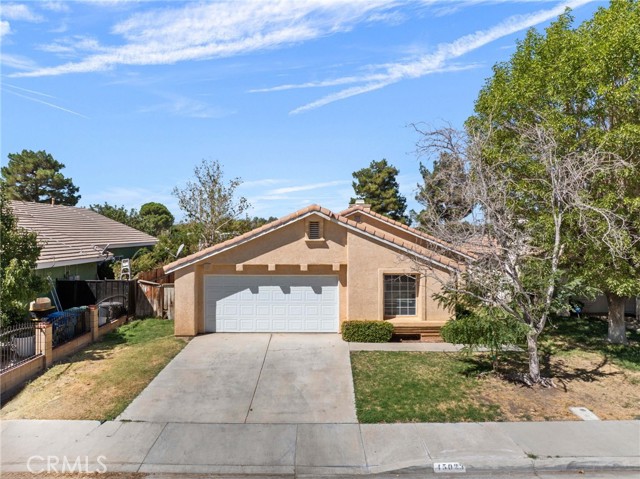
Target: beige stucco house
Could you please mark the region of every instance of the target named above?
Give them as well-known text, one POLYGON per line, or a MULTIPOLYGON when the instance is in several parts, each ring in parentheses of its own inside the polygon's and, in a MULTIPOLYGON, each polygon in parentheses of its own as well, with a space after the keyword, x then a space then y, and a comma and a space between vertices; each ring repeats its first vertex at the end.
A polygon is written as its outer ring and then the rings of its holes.
POLYGON ((441 308, 431 296, 439 290, 439 282, 430 275, 418 274, 415 259, 427 263, 440 275, 448 276, 456 273, 458 266, 457 260, 463 253, 426 234, 371 211, 368 206, 355 204, 338 215, 315 204, 242 235, 171 263, 165 267, 165 273, 175 273, 175 333, 184 337, 209 332, 338 332, 344 320, 383 320, 392 322, 399 333, 436 334, 444 323, 451 318, 451 312, 441 308))

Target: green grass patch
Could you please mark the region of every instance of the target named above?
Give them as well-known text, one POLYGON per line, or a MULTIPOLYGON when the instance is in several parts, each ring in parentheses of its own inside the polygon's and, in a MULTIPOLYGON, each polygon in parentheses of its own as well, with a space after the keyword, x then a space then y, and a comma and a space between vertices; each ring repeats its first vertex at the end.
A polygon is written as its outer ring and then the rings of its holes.
POLYGON ((542 353, 551 355, 574 354, 585 352, 599 353, 610 362, 623 368, 635 371, 640 371, 640 335, 636 332, 628 332, 629 345, 615 345, 607 342, 608 323, 598 318, 564 317, 551 319, 540 338, 540 348, 542 353))
POLYGON ((468 361, 458 354, 445 353, 362 351, 351 353, 358 420, 362 423, 433 422, 492 421, 501 420, 500 408, 496 405, 484 404, 472 396, 479 387, 479 382, 476 378, 481 369, 489 369, 489 362, 468 361))
POLYGON ((129 404, 185 345, 186 341, 173 337, 174 321, 150 318, 131 322, 108 334, 100 341, 90 345, 79 352, 56 364, 29 384, 14 398, 3 406, 0 416, 4 419, 75 419, 110 420, 118 416, 129 404))

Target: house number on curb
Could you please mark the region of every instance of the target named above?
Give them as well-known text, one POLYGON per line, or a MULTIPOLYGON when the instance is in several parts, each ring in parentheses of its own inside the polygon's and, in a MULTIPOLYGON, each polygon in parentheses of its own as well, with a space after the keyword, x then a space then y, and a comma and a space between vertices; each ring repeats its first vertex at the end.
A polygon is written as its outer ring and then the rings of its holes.
POLYGON ((445 462, 443 463, 434 463, 433 466, 434 473, 465 473, 466 471, 465 467, 461 464, 457 462, 445 462))

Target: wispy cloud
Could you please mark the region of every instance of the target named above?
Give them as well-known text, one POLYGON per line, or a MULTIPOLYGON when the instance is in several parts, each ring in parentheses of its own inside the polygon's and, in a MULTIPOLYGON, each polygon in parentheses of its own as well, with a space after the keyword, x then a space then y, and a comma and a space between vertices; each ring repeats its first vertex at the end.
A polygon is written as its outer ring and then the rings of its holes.
POLYGON ((0 6, 0 16, 5 19, 16 21, 39 22, 43 21, 43 17, 33 12, 29 6, 25 4, 13 3, 2 3, 0 6))
POLYGON ((285 187, 274 189, 267 192, 267 195, 274 196, 278 196, 285 195, 296 192, 307 191, 330 187, 342 185, 350 183, 349 181, 343 180, 335 180, 337 181, 323 182, 318 183, 303 185, 285 187))
POLYGON ((249 189, 250 188, 255 188, 268 186, 272 186, 288 182, 292 180, 269 178, 253 180, 243 181, 240 187, 249 189))
POLYGON ((11 27, 9 20, 14 21, 39 22, 45 20, 41 16, 33 12, 28 5, 16 3, 0 3, 0 38, 13 33, 11 27))
POLYGON ((16 55, 8 54, 3 52, 0 56, 0 62, 3 66, 20 70, 30 71, 39 67, 34 61, 29 58, 20 55, 16 55))
POLYGON ((42 8, 51 11, 61 13, 66 13, 70 12, 71 8, 70 8, 69 4, 62 1, 44 1, 39 4, 42 8))
POLYGON ((227 109, 211 105, 205 102, 184 96, 180 95, 161 94, 167 100, 156 105, 140 108, 140 113, 165 112, 175 116, 205 119, 220 118, 227 117, 234 114, 234 110, 227 109))
MULTIPOLYGON (((272 87, 248 90, 251 93, 272 92, 296 89, 319 88, 366 82, 385 81, 388 77, 387 73, 372 73, 368 74, 343 77, 326 80, 309 82, 298 84, 285 84, 272 87)), ((482 64, 475 63, 464 65, 451 65, 430 71, 429 73, 442 73, 468 70, 478 68, 482 64)))
MULTIPOLYGON (((577 8, 594 0, 572 0, 559 3, 553 8, 539 11, 529 14, 512 16, 491 28, 463 36, 452 42, 439 45, 434 52, 423 56, 416 60, 372 67, 377 73, 360 77, 360 84, 325 96, 319 99, 294 109, 289 113, 294 114, 315 109, 337 101, 380 89, 403 80, 417 78, 440 71, 447 68, 447 62, 455 59, 505 36, 524 30, 546 21, 550 20, 564 12, 566 8, 577 8)), ((316 83, 326 86, 331 84, 354 83, 354 76, 349 76, 316 83)), ((297 85, 284 85, 285 89, 293 88, 297 85)))
MULTIPOLYGON (((44 100, 20 93, 20 92, 9 89, 4 89, 5 92, 28 100, 34 102, 42 104, 50 107, 56 109, 63 111, 67 113, 87 119, 90 118, 80 113, 53 103, 44 100)), ((49 96, 42 93, 36 92, 38 95, 49 96)))
POLYGON ((62 38, 53 42, 39 45, 37 48, 42 51, 68 56, 73 56, 83 54, 87 52, 96 53, 94 52, 106 51, 106 48, 102 47, 97 39, 91 36, 83 35, 74 35, 74 36, 62 38))
POLYGON ((9 22, 4 20, 0 20, 0 37, 2 37, 11 33, 11 30, 9 22))
POLYGON ((164 8, 133 15, 113 27, 111 33, 124 39, 124 45, 108 48, 103 52, 88 55, 82 60, 13 75, 18 76, 48 76, 75 73, 103 71, 122 65, 155 65, 232 56, 260 50, 277 48, 349 30, 375 12, 382 13, 396 6, 397 0, 369 0, 365 1, 337 0, 330 2, 322 0, 306 0, 275 2, 241 2, 226 0, 213 3, 190 3, 180 8, 164 8))

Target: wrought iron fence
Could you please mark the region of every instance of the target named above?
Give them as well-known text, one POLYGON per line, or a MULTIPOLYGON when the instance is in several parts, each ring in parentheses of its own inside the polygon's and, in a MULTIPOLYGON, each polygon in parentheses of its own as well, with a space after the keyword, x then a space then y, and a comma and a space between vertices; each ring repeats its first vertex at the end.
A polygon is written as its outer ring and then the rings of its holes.
POLYGON ((36 322, 27 322, 5 327, 0 329, 0 372, 23 363, 37 356, 36 351, 36 322))
POLYGON ((78 307, 59 312, 51 313, 45 320, 52 324, 52 346, 54 348, 71 340, 78 336, 90 331, 87 322, 85 314, 87 307, 78 307))

